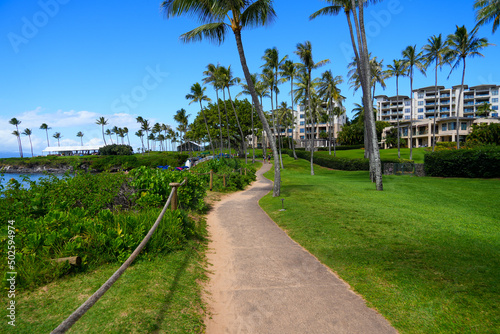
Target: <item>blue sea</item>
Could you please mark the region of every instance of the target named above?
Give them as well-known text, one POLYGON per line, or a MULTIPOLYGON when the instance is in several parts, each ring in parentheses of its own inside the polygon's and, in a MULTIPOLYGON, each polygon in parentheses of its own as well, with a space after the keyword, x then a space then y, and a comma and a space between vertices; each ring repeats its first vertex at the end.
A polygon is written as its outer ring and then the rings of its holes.
MULTIPOLYGON (((24 187, 29 188, 29 183, 23 180, 26 176, 32 181, 37 181, 41 178, 46 177, 48 176, 45 174, 25 174, 9 173, 5 173, 2 179, 0 176, 0 184, 4 186, 4 188, 7 184, 12 178, 22 183, 24 187)), ((60 178, 64 175, 62 174, 53 174, 55 175, 59 178, 60 178)))

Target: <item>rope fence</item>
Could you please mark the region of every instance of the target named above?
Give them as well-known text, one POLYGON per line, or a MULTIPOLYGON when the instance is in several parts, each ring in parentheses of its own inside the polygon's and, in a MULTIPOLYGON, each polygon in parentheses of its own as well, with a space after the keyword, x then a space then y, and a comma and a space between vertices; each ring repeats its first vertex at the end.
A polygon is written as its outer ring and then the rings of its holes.
POLYGON ((111 288, 111 287, 120 277, 135 259, 146 245, 156 230, 170 204, 172 203, 171 210, 177 210, 177 188, 181 187, 187 182, 187 178, 181 183, 170 183, 172 190, 160 214, 152 227, 139 245, 129 257, 115 273, 90 297, 86 301, 55 329, 50 334, 55 334, 64 333, 68 330, 111 288))

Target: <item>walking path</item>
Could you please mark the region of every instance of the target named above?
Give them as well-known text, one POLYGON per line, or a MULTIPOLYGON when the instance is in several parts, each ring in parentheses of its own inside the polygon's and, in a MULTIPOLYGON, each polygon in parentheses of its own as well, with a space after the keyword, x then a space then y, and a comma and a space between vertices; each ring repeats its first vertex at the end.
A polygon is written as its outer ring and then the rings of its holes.
POLYGON ((257 173, 257 181, 250 187, 244 191, 227 196, 215 205, 208 217, 209 232, 212 240, 208 254, 208 261, 212 264, 207 299, 211 316, 206 321, 208 334, 237 333, 349 333, 375 334, 380 333, 397 333, 385 319, 375 311, 367 307, 363 299, 350 290, 349 286, 323 265, 313 256, 292 240, 276 225, 258 205, 258 200, 272 189, 272 183, 261 175, 270 169, 271 164, 265 164, 257 173))

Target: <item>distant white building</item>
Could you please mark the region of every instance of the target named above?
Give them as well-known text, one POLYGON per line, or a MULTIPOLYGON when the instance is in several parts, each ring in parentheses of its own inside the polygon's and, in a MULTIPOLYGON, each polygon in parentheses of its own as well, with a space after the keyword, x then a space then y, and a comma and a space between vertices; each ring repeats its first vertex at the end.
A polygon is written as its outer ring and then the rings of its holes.
POLYGON ((105 145, 92 145, 90 146, 50 146, 45 148, 42 152, 47 154, 68 155, 89 155, 98 153, 99 149, 105 145))

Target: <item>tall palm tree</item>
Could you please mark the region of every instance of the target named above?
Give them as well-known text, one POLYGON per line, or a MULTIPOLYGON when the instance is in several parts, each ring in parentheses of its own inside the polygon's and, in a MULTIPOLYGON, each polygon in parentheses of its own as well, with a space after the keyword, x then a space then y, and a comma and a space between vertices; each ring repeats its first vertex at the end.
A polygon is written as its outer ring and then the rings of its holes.
POLYGON ((12 133, 17 137, 18 143, 18 147, 20 154, 21 159, 23 156, 22 145, 20 137, 19 127, 18 127, 21 123, 21 121, 16 118, 12 118, 9 122, 9 124, 16 126, 16 131, 12 133))
MULTIPOLYGON (((406 49, 402 51, 403 61, 404 66, 407 68, 410 79, 410 141, 410 154, 409 159, 412 160, 413 136, 413 127, 412 129, 413 121, 413 82, 414 66, 425 76, 425 60, 422 52, 418 52, 416 49, 416 45, 412 46, 411 45, 406 47, 406 49)), ((435 109, 438 107, 435 105, 435 109)))
POLYGON ((212 85, 216 93, 217 104, 218 112, 219 124, 220 146, 220 153, 222 153, 223 147, 222 121, 221 116, 220 110, 219 97, 218 93, 222 86, 221 80, 221 76, 220 65, 208 64, 207 66, 207 70, 203 72, 204 76, 203 83, 212 85))
POLYGON ((352 46, 357 64, 357 70, 361 80, 361 85, 363 92, 363 104, 368 111, 366 119, 368 128, 367 135, 369 139, 369 145, 367 145, 370 152, 369 156, 370 162, 370 177, 376 184, 376 190, 383 191, 382 169, 379 150, 375 126, 375 119, 371 111, 373 107, 371 102, 370 75, 369 54, 365 30, 364 19, 364 8, 367 2, 376 2, 376 0, 324 0, 332 5, 321 9, 311 15, 310 20, 322 15, 336 15, 343 9, 347 19, 352 46), (354 29, 351 20, 351 14, 354 24, 354 29))
POLYGON ((332 70, 328 70, 323 73, 320 81, 319 82, 318 92, 319 96, 323 98, 327 103, 328 116, 329 128, 329 141, 328 145, 329 149, 329 155, 331 155, 332 128, 334 127, 334 121, 333 110, 335 107, 334 102, 339 105, 341 99, 340 90, 337 86, 344 82, 341 76, 333 76, 332 70))
POLYGON ((209 129, 208 124, 202 103, 204 101, 210 102, 212 100, 205 95, 206 87, 202 87, 197 81, 196 83, 192 85, 190 89, 191 91, 190 93, 186 95, 186 99, 191 100, 189 104, 193 103, 194 102, 199 102, 200 106, 200 111, 203 117, 205 124, 212 152, 215 154, 215 152, 212 141, 209 129))
MULTIPOLYGON (((311 80, 312 70, 319 68, 325 65, 331 61, 326 59, 316 63, 314 62, 312 54, 312 46, 309 40, 304 43, 297 44, 297 49, 294 53, 298 55, 307 74, 308 84, 307 86, 306 97, 308 104, 309 113, 312 114, 311 103, 311 80)), ((313 159, 314 153, 314 140, 311 135, 311 148, 310 146, 311 154, 310 164, 311 168, 311 175, 314 175, 313 159)), ((313 126, 312 122, 310 126, 313 126)))
POLYGON ((477 116, 489 116, 489 113, 493 111, 491 104, 487 102, 485 102, 483 103, 477 107, 477 110, 475 114, 477 116))
POLYGON ((476 27, 480 26, 493 21, 492 33, 495 33, 500 23, 500 0, 475 0, 474 7, 476 10, 476 19, 477 23, 476 27))
MULTIPOLYGON (((252 152, 252 163, 255 163, 255 147, 254 142, 255 144, 254 123, 254 116, 255 106, 252 102, 251 120, 251 124, 252 152)), ((236 97, 237 98, 242 95, 250 95, 250 92, 248 88, 248 84, 240 82, 241 88, 242 86, 242 91, 237 94, 236 97)), ((250 76, 252 77, 251 78, 252 82, 256 88, 257 94, 259 94, 257 87, 257 74, 255 73, 250 76)))
POLYGON ((102 134, 105 146, 106 145, 107 145, 105 138, 104 127, 104 126, 108 124, 108 120, 103 117, 101 117, 97 119, 96 122, 97 125, 101 125, 102 129, 102 134))
POLYGON ((481 38, 477 37, 477 29, 473 29, 469 34, 465 26, 460 27, 456 25, 456 30, 454 34, 450 34, 447 39, 449 47, 449 51, 446 58, 450 63, 453 63, 450 73, 455 69, 459 67, 463 61, 462 79, 458 97, 458 100, 456 112, 456 132, 457 148, 460 148, 459 131, 460 128, 459 117, 461 97, 463 90, 466 66, 466 58, 478 56, 484 57, 480 52, 481 50, 490 45, 485 38, 481 38))
POLYGON ((62 137, 61 133, 60 132, 56 132, 53 136, 53 138, 57 139, 58 143, 58 146, 60 146, 60 140, 62 137))
POLYGON ((178 110, 174 116, 174 120, 179 123, 179 124, 177 128, 180 133, 181 145, 181 150, 182 148, 183 140, 184 136, 183 133, 185 133, 187 129, 188 123, 188 117, 191 115, 186 114, 186 110, 182 108, 178 110))
POLYGON ((129 133, 129 129, 126 127, 125 127, 121 130, 123 130, 123 134, 127 137, 128 145, 130 146, 129 133))
MULTIPOLYGON (((286 60, 281 66, 281 75, 285 81, 290 81, 291 85, 290 91, 292 116, 293 118, 294 104, 294 79, 297 75, 299 68, 299 64, 297 64, 290 60, 286 60)), ((293 154, 295 160, 297 160, 297 158, 295 150, 295 146, 293 136, 291 141, 293 154)))
POLYGON ((141 130, 139 130, 134 134, 140 138, 142 147, 142 151, 144 152, 145 148, 143 139, 144 135, 143 131, 141 130))
POLYGON ((81 146, 83 146, 83 139, 84 133, 80 131, 79 131, 76 136, 80 138, 81 140, 81 146))
POLYGON ((106 129, 105 133, 108 137, 109 135, 110 140, 113 146, 113 143, 114 145, 112 138, 113 133, 112 133, 110 129, 106 129))
POLYGON ((436 107, 434 110, 433 126, 433 130, 432 151, 436 150, 435 149, 436 121, 437 115, 437 100, 438 96, 437 91, 438 74, 438 69, 441 69, 444 63, 444 59, 445 55, 449 52, 448 45, 447 41, 444 41, 441 34, 435 35, 428 38, 428 44, 424 45, 423 49, 425 52, 424 57, 426 61, 425 67, 428 67, 433 61, 435 64, 435 100, 434 102, 436 107))
POLYGON ((144 119, 141 117, 140 121, 139 119, 141 126, 141 130, 145 131, 146 133, 147 148, 148 152, 150 150, 149 139, 149 131, 151 131, 151 125, 149 121, 150 120, 144 119))
POLYGON ((44 130, 46 131, 47 145, 49 148, 50 146, 48 134, 48 130, 51 129, 46 123, 42 123, 42 126, 41 124, 40 129, 44 130))
MULTIPOLYGON (((399 77, 406 76, 407 74, 407 69, 404 65, 403 60, 393 60, 393 64, 388 64, 386 72, 389 77, 396 77, 396 107, 397 129, 397 140, 398 154, 398 158, 401 159, 400 148, 400 128, 399 121, 400 117, 399 112, 399 77)), ((365 111, 365 116, 367 114, 365 111)), ((404 113, 404 107, 403 110, 404 113)))
MULTIPOLYGON (((272 22, 276 16, 273 6, 273 0, 217 1, 193 0, 164 0, 161 5, 167 17, 179 16, 187 14, 197 16, 200 21, 204 24, 180 36, 184 42, 199 41, 205 38, 218 44, 223 42, 230 28, 235 36, 239 56, 243 71, 253 99, 254 103, 257 107, 257 112, 261 121, 268 138, 273 137, 270 128, 255 90, 247 64, 241 37, 241 31, 246 28, 250 28, 258 26, 264 26, 272 22), (229 23, 224 21, 228 19, 229 23)), ((275 168, 273 197, 279 196, 281 182, 279 165, 275 163, 275 168)), ((275 157, 279 156, 275 142, 270 142, 275 157)))
POLYGON ((119 138, 118 140, 119 134, 119 128, 116 126, 115 126, 110 130, 116 137, 116 141, 118 145, 119 143, 119 138))
POLYGON ((33 150, 33 148, 31 138, 32 130, 28 128, 27 128, 21 133, 24 135, 28 136, 30 142, 32 157, 34 157, 33 150))

